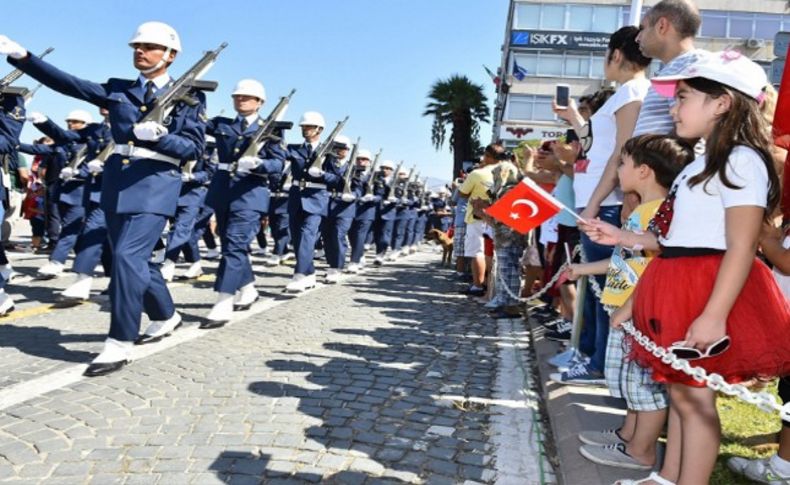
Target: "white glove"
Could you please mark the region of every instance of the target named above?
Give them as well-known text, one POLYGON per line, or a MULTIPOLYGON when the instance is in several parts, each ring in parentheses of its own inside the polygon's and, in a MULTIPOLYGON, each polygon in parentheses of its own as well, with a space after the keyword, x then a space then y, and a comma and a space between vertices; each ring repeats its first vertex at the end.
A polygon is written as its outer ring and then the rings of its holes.
POLYGON ((368 195, 363 196, 361 200, 364 202, 370 202, 374 200, 375 200, 375 196, 371 194, 366 194, 368 195))
POLYGON ((238 161, 237 168, 237 172, 248 173, 258 167, 262 164, 262 160, 260 158, 252 156, 243 156, 238 161))
POLYGON ((313 177, 321 177, 324 173, 325 172, 321 169, 316 167, 312 167, 308 170, 308 174, 313 177))
POLYGON ((194 174, 188 173, 182 173, 181 176, 181 181, 185 183, 194 180, 194 174))
POLYGON ((167 128, 157 122, 151 121, 135 124, 133 130, 134 134, 139 140, 146 141, 157 141, 164 136, 168 134, 167 128))
POLYGON ((75 176, 76 171, 72 168, 67 166, 62 169, 59 176, 61 180, 66 181, 70 180, 71 179, 75 176))
POLYGON ((406 204, 409 202, 407 198, 406 197, 402 197, 400 200, 400 203, 405 205, 406 204))
POLYGON ((0 35, 0 55, 6 55, 14 59, 21 59, 27 56, 28 53, 27 50, 17 43, 13 41, 4 35, 0 35))
POLYGON ((387 200, 390 204, 394 203, 398 200, 394 197, 389 197, 387 200))
POLYGON ((95 159, 93 160, 92 160, 87 163, 87 167, 90 173, 95 175, 96 174, 101 173, 103 170, 103 163, 99 160, 95 159))
POLYGON ((48 120, 47 116, 39 112, 32 112, 27 116, 27 120, 34 124, 44 123, 48 120))
POLYGON ((341 200, 345 202, 351 202, 355 200, 357 198, 352 194, 348 194, 344 193, 341 197, 341 200))

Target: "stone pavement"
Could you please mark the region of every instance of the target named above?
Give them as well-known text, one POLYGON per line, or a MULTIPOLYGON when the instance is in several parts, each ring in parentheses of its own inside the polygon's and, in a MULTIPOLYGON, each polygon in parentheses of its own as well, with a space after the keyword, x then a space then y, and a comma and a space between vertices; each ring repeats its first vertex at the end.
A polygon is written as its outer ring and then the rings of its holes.
MULTIPOLYGON (((212 272, 195 283, 170 286, 186 326, 158 344, 138 347, 134 362, 117 374, 88 380, 80 376, 85 364, 101 347, 109 320, 105 302, 97 300, 70 309, 52 309, 56 291, 68 285, 70 276, 51 281, 9 285, 10 294, 19 299, 18 312, 0 322, 0 483, 178 484, 183 483, 540 483, 554 480, 547 463, 533 451, 534 404, 523 388, 525 330, 517 322, 499 323, 485 317, 478 306, 456 293, 457 283, 438 265, 439 255, 425 251, 379 269, 291 298, 280 294, 292 268, 260 269, 256 283, 264 298, 227 327, 207 332, 196 328, 213 301, 212 272)), ((44 262, 42 257, 13 255, 15 267, 29 276, 44 262)), ((106 287, 106 280, 96 279, 95 290, 106 287)))

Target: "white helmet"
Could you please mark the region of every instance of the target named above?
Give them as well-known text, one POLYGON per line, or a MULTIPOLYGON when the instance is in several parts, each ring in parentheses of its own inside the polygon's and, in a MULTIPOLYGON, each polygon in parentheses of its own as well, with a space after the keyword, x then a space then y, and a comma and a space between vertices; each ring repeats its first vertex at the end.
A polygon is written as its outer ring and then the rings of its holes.
POLYGON ((408 175, 408 170, 404 169, 406 168, 401 168, 398 172, 398 176, 404 176, 408 175))
POLYGON ((336 145, 340 145, 349 150, 352 144, 351 141, 347 136, 343 135, 338 135, 334 140, 334 144, 336 145))
POLYGON ((299 124, 301 126, 317 126, 323 128, 325 127, 325 123, 324 118, 320 113, 313 111, 308 111, 303 114, 299 124))
POLYGON ((266 93, 263 85, 255 79, 243 79, 238 81, 232 94, 232 96, 241 95, 252 96, 266 102, 266 93))
POLYGON ((155 21, 142 23, 136 31, 129 43, 133 48, 136 43, 149 43, 163 46, 170 50, 179 52, 182 50, 179 36, 173 27, 164 23, 155 21))
POLYGON ((365 158, 369 160, 373 159, 372 158, 372 155, 369 149, 360 149, 357 154, 357 158, 365 158))
POLYGON ((381 162, 379 166, 381 169, 388 168, 391 170, 394 170, 395 166, 394 162, 390 160, 383 160, 385 161, 381 162))
POLYGON ((449 193, 449 189, 448 191, 447 187, 444 186, 440 188, 438 192, 439 195, 448 195, 449 193))
POLYGON ((87 124, 93 122, 92 116, 86 110, 77 109, 69 112, 65 119, 67 121, 81 121, 87 124))

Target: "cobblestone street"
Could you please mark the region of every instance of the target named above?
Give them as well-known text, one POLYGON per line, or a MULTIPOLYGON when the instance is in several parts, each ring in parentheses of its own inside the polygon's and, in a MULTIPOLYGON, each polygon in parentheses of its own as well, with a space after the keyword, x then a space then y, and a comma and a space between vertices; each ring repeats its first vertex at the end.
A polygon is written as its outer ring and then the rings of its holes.
MULTIPOLYGON (((172 284, 173 295, 186 326, 158 344, 138 347, 134 362, 119 373, 89 380, 80 376, 86 362, 100 348, 109 319, 98 301, 67 309, 52 309, 53 290, 65 287, 71 276, 27 287, 18 312, 0 322, 0 480, 10 483, 176 484, 181 483, 538 483, 541 477, 528 475, 538 458, 517 453, 515 466, 497 458, 499 449, 522 446, 529 436, 513 436, 493 421, 506 415, 497 410, 497 377, 500 371, 501 328, 457 292, 457 283, 438 264, 438 254, 424 251, 396 263, 290 299, 279 294, 290 273, 290 267, 260 270, 257 285, 264 298, 228 326, 217 330, 197 330, 198 323, 213 302, 212 273, 193 284, 172 284)), ((30 275, 41 262, 38 257, 15 262, 19 270, 30 275)), ((510 411, 525 406, 506 404, 510 411)))

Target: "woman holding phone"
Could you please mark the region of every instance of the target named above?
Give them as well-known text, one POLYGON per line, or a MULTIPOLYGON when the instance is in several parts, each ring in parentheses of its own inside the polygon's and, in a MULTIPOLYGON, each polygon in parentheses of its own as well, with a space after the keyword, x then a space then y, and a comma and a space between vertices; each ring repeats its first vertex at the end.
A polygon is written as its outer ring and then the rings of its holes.
MULTIPOLYGON (((599 181, 605 177, 617 177, 617 163, 623 144, 632 136, 643 100, 650 86, 645 72, 652 59, 643 56, 636 41, 639 29, 631 25, 617 30, 610 38, 604 66, 604 73, 607 80, 616 82, 619 88, 587 122, 581 115, 574 101, 569 98, 566 109, 554 102, 554 110, 557 115, 571 124, 586 148, 588 163, 577 163, 574 172, 573 186, 577 211, 586 219, 599 218, 619 227, 623 195, 618 189, 601 200, 591 200, 599 181)), ((580 342, 580 350, 590 358, 589 362, 583 362, 562 374, 561 383, 590 384, 604 384, 603 370, 609 326, 608 316, 597 298, 587 298, 584 307, 584 321, 589 323, 583 329, 580 342)), ((582 233, 581 241, 585 257, 591 262, 609 258, 613 248, 596 244, 582 233)), ((564 94, 564 86, 558 86, 558 94, 564 94)), ((604 286, 604 277, 598 277, 600 286, 604 286)))

